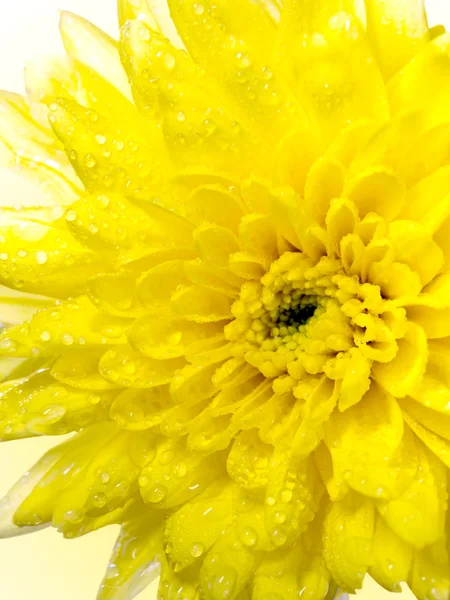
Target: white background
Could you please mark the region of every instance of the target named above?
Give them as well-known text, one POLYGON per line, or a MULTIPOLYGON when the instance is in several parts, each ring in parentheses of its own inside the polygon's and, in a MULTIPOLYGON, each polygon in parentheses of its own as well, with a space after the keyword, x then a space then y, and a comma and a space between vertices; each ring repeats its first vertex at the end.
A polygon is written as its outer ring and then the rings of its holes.
MULTIPOLYGON (((66 541, 54 531, 48 530, 29 536, 8 540, 0 540, 0 599, 5 600, 94 600, 97 587, 103 575, 117 532, 116 528, 111 527, 78 540, 66 541)), ((114 0, 0 0, 0 88, 22 92, 22 68, 26 61, 41 56, 60 52, 61 47, 58 35, 58 9, 66 9, 77 13, 92 21, 115 36, 117 29, 114 0)), ((0 445, 0 495, 6 492, 10 485, 53 443, 44 438, 0 445)), ((427 0, 430 24, 445 23, 450 30, 450 0, 427 0)), ((362 597, 378 600, 392 596, 369 586, 362 597)), ((0 193, 5 193, 10 181, 4 173, 0 182, 0 193)), ((155 598, 155 592, 149 589, 139 596, 139 600, 149 600, 155 598)))

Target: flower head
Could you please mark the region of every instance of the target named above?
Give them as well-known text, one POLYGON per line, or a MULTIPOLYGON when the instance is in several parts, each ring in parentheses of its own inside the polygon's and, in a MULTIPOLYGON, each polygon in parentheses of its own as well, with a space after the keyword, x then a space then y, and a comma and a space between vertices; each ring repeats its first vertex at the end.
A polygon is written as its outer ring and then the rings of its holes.
POLYGON ((0 263, 5 328, 0 337, 1 361, 0 433, 4 441, 38 435, 75 434, 45 455, 3 499, 1 516, 3 536, 31 531, 51 523, 69 539, 116 522, 123 526, 98 600, 129 600, 161 571, 159 598, 166 600, 325 600, 339 588, 350 591, 360 588, 366 572, 391 591, 406 581, 418 599, 449 599, 450 582, 447 479, 450 457, 450 37, 441 29, 428 29, 421 0, 365 0, 365 10, 351 0, 168 0, 155 16, 144 0, 119 0, 121 36, 118 44, 81 18, 64 12, 60 27, 68 57, 26 69, 27 99, 4 92, 1 97, 1 138, 14 165, 41 183, 40 200, 1 208, 0 263))

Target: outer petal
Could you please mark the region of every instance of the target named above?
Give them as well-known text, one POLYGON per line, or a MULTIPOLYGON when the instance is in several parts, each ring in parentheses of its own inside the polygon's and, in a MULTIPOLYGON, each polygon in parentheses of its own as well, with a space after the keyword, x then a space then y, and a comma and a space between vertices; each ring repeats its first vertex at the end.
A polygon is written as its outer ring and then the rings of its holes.
POLYGON ((115 545, 112 556, 96 600, 128 600, 133 598, 154 580, 160 574, 160 564, 163 558, 162 537, 162 525, 160 515, 146 512, 123 524, 121 531, 115 545))
POLYGON ((382 67, 384 76, 388 79, 414 56, 426 38, 428 30, 424 4, 424 0, 365 0, 368 33, 377 55, 378 60, 382 67))
POLYGON ((79 16, 65 11, 61 13, 60 28, 62 40, 67 53, 73 58, 78 60, 93 68, 107 80, 117 87, 125 97, 131 98, 129 87, 126 77, 121 65, 116 43, 104 32, 91 23, 79 16))
POLYGON ((352 12, 345 12, 345 6, 351 10, 350 2, 323 2, 319 3, 314 0, 285 0, 279 31, 279 60, 287 74, 288 80, 311 120, 321 127, 324 137, 331 139, 344 127, 355 120, 366 118, 384 121, 388 116, 387 100, 382 79, 361 25, 352 12))

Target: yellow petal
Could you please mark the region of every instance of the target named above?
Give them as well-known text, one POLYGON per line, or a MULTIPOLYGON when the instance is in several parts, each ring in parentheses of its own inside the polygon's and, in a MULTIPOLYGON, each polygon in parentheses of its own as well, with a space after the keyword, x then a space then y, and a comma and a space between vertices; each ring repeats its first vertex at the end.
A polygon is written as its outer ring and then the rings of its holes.
POLYGON ((297 104, 282 85, 273 69, 271 53, 275 39, 275 27, 263 5, 246 0, 221 1, 213 3, 209 0, 200 5, 191 0, 170 0, 168 3, 176 26, 193 58, 226 90, 243 119, 259 129, 263 139, 279 139, 280 133, 291 127, 296 120, 304 120, 297 104), (201 6, 203 10, 196 11, 195 6, 201 6))
POLYGON ((398 341, 399 347, 397 354, 391 362, 387 363, 377 363, 373 365, 372 372, 374 377, 379 384, 395 397, 404 397, 419 384, 425 372, 428 355, 427 341, 425 331, 419 326, 410 321, 407 327, 406 335, 398 341))
POLYGON ((405 200, 405 190, 403 182, 393 173, 386 169, 374 168, 364 173, 361 173, 354 179, 349 182, 348 197, 356 204, 361 218, 365 216, 370 212, 374 212, 388 221, 390 221, 397 216, 401 209, 405 200))
POLYGON ((147 388, 155 387, 169 383, 176 371, 184 366, 185 362, 184 358, 175 358, 167 360, 157 360, 149 358, 127 346, 118 346, 117 348, 108 350, 102 357, 99 363, 99 370, 101 375, 109 382, 120 387, 147 388))
POLYGON ((0 322, 3 326, 16 324, 30 318, 38 310, 54 305, 54 300, 46 297, 23 293, 0 285, 0 322))
POLYGON ((413 60, 408 64, 389 82, 388 89, 390 104, 394 113, 415 110, 426 109, 427 122, 430 127, 448 121, 447 109, 450 96, 448 57, 450 46, 450 34, 444 34, 431 41, 425 47, 416 49, 421 51, 415 55, 413 60))
POLYGON ((73 58, 93 68, 108 81, 112 83, 126 97, 131 99, 128 83, 120 61, 116 43, 108 35, 91 23, 79 16, 63 10, 60 21, 60 31, 63 43, 67 53, 73 58))
POLYGON ((366 118, 382 122, 388 118, 387 100, 382 79, 361 25, 354 15, 346 11, 350 3, 331 2, 319 6, 312 0, 287 0, 284 5, 279 32, 279 60, 308 116, 321 130, 324 138, 328 141, 351 122, 366 118))
MULTIPOLYGON (((222 97, 218 98, 205 75, 186 53, 177 49, 165 38, 139 20, 128 22, 122 30, 121 49, 125 67, 129 76, 135 101, 148 125, 153 127, 162 122, 165 140, 173 157, 180 166, 201 164, 234 173, 248 173, 250 165, 246 157, 250 154, 267 155, 266 147, 256 144, 246 125, 236 116, 232 105, 222 97)), ((262 171, 263 163, 262 159, 257 170, 262 171)))
POLYGON ((239 250, 239 244, 234 234, 226 227, 205 224, 197 228, 194 232, 194 243, 201 257, 219 267, 227 267, 230 256, 239 250))
POLYGON ((171 508, 185 503, 199 494, 221 474, 219 464, 216 454, 206 457, 196 454, 187 452, 184 441, 168 440, 163 439, 158 445, 154 456, 143 469, 139 479, 140 491, 142 497, 147 504, 160 508, 171 508))
POLYGON ((378 518, 376 524, 373 542, 373 563, 370 569, 370 575, 381 585, 386 589, 393 592, 399 592, 401 589, 400 583, 407 580, 412 566, 413 554, 413 548, 397 536, 388 526, 383 519, 378 518))
POLYGON ((419 441, 417 452, 419 463, 417 475, 405 491, 397 498, 390 501, 379 501, 378 510, 390 528, 403 540, 415 548, 422 548, 439 540, 444 529, 447 493, 446 467, 419 441))
POLYGON ((179 290, 172 296, 171 305, 175 312, 181 317, 193 322, 202 323, 208 323, 226 320, 231 318, 231 300, 219 292, 200 286, 192 286, 179 290))
POLYGON ((17 94, 1 91, 0 96, 0 141, 2 145, 2 165, 18 169, 20 173, 43 185, 50 205, 67 205, 77 198, 81 188, 81 183, 73 170, 60 142, 52 133, 47 120, 44 127, 35 119, 26 100, 17 94))
POLYGON ((156 138, 153 145, 149 144, 144 135, 136 137, 125 128, 117 127, 116 123, 98 115, 93 109, 87 109, 72 100, 59 99, 50 106, 51 111, 49 119, 56 135, 62 142, 74 168, 88 190, 101 191, 125 192, 137 196, 149 196, 151 187, 161 181, 161 175, 165 171, 167 159, 162 145, 156 138))
POLYGON ((337 584, 347 590, 354 590, 361 587, 364 576, 372 561, 372 544, 374 532, 374 507, 372 502, 359 496, 352 491, 344 499, 331 503, 324 525, 324 555, 328 568, 337 584))
POLYGON ((224 598, 235 600, 241 599, 240 593, 244 591, 253 573, 255 565, 255 556, 248 547, 243 544, 236 544, 236 533, 231 529, 228 534, 222 535, 206 556, 200 571, 200 581, 202 589, 206 590, 205 600, 220 600, 224 598))
POLYGON ((444 257, 442 251, 423 226, 412 221, 395 221, 390 224, 389 231, 390 237, 393 241, 397 260, 409 265, 419 276, 423 285, 427 284, 442 270, 444 257))
POLYGON ((344 413, 334 412, 326 425, 326 441, 332 456, 334 469, 354 489, 361 494, 374 498, 387 498, 398 495, 416 474, 416 463, 409 457, 407 441, 403 441, 403 418, 402 413, 395 400, 374 385, 361 402, 344 413))
POLYGON ((233 486, 223 480, 214 483, 201 494, 179 509, 169 517, 166 523, 165 538, 170 545, 169 555, 172 562, 177 564, 181 570, 193 563, 204 555, 218 539, 225 528, 231 525, 233 516, 233 486))
POLYGON ((428 30, 424 4, 424 0, 365 0, 368 33, 371 41, 376 51, 378 60, 383 70, 384 77, 388 79, 412 58, 418 51, 425 40, 428 30))
POLYGON ((54 363, 51 369, 51 375, 58 381, 79 389, 100 391, 103 390, 115 389, 116 386, 104 380, 99 373, 99 363, 100 359, 104 353, 104 348, 89 347, 80 352, 76 348, 73 352, 70 349, 64 350, 54 363))
POLYGON ((157 575, 157 571, 154 567, 161 561, 163 555, 161 523, 159 518, 153 514, 150 515, 146 513, 123 524, 114 548, 113 553, 97 597, 98 600, 124 600, 128 597, 133 597, 139 593, 154 580, 157 575))
POLYGON ((419 598, 433 597, 444 598, 448 595, 448 589, 450 584, 449 557, 445 539, 441 538, 436 544, 415 552, 412 570, 409 577, 408 583, 413 593, 419 598))
POLYGON ((308 460, 302 461, 298 464, 289 460, 289 453, 283 450, 277 450, 270 461, 270 471, 269 480, 265 494, 265 507, 264 512, 265 526, 269 534, 272 543, 277 547, 291 544, 298 536, 306 530, 315 513, 318 509, 317 500, 317 494, 320 485, 317 471, 314 464, 308 460))
POLYGON ((332 200, 341 196, 344 188, 345 178, 345 171, 340 163, 327 159, 319 159, 311 168, 308 173, 305 184, 305 202, 309 210, 320 225, 325 225, 325 217, 329 209, 332 200))
POLYGON ((64 302, 53 308, 47 309, 36 314, 27 322, 12 327, 1 333, 2 353, 14 356, 49 356, 57 350, 85 346, 89 347, 123 343, 126 339, 125 332, 130 324, 129 320, 105 315, 96 309, 86 297, 82 296, 76 299, 64 302))
POLYGON ((151 358, 161 360, 185 356, 187 348, 195 341, 200 341, 213 336, 221 331, 221 328, 213 323, 197 323, 180 319, 174 319, 166 314, 157 313, 153 315, 147 315, 135 321, 128 334, 128 338, 132 346, 151 358))

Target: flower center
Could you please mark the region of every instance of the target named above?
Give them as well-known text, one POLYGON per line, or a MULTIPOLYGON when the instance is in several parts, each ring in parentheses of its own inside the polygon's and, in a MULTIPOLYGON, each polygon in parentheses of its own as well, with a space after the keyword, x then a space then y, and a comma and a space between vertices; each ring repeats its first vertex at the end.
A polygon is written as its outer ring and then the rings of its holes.
POLYGON ((287 252, 274 262, 259 282, 247 282, 241 289, 240 296, 231 310, 235 318, 225 329, 226 338, 234 343, 233 353, 255 367, 266 377, 274 380, 274 391, 280 393, 296 388, 296 395, 309 376, 326 375, 329 379, 339 380, 355 361, 369 365, 371 361, 390 359, 397 351, 397 326, 404 321, 404 313, 395 308, 390 301, 382 297, 379 286, 363 281, 359 276, 348 274, 339 260, 325 256, 315 262, 302 252, 287 252))

